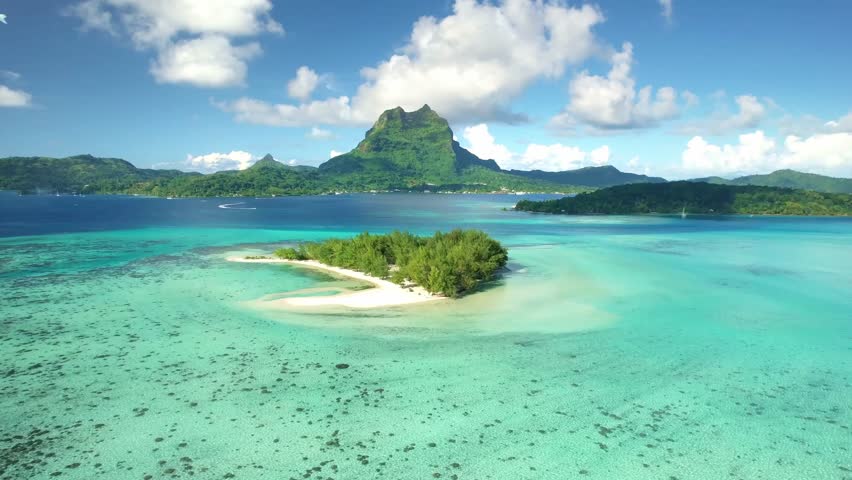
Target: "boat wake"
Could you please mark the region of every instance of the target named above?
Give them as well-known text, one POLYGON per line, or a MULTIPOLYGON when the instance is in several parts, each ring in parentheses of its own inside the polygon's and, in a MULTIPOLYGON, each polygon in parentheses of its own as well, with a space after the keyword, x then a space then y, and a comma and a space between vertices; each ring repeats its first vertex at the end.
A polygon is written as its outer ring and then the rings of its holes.
POLYGON ((252 210, 256 210, 256 207, 240 207, 237 205, 243 205, 246 203, 244 202, 237 202, 239 203, 224 204, 218 205, 218 208, 227 209, 231 209, 252 210))

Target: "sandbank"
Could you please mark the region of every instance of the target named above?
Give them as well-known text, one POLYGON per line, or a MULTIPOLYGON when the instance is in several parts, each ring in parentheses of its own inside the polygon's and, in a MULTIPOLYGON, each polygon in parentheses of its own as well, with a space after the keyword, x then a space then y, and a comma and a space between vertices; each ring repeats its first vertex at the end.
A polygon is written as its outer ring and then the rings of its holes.
POLYGON ((404 286, 357 271, 327 265, 314 260, 289 260, 274 258, 248 258, 231 256, 227 258, 228 261, 244 263, 257 263, 284 264, 324 271, 348 278, 370 283, 374 287, 369 289, 331 295, 313 296, 299 296, 280 298, 264 301, 265 305, 271 307, 315 307, 338 306, 361 309, 388 307, 413 304, 445 299, 446 297, 429 293, 420 286, 404 286))

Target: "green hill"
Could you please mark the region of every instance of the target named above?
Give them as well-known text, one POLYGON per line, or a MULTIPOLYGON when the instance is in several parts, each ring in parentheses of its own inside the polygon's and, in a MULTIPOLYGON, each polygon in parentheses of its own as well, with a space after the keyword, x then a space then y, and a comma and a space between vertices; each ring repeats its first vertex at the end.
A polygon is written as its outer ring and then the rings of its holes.
POLYGON ((690 180, 690 181, 729 185, 749 185, 766 186, 801 189, 830 193, 852 193, 852 179, 846 178, 838 178, 786 169, 776 171, 769 174, 744 176, 733 179, 727 179, 719 177, 709 177, 690 180))
POLYGON ((588 189, 503 172, 494 160, 482 160, 455 142, 449 124, 425 104, 421 109, 409 113, 398 107, 384 112, 355 149, 346 154, 335 157, 317 167, 284 165, 268 155, 244 171, 224 171, 206 175, 169 170, 138 169, 125 160, 96 158, 88 155, 63 159, 13 157, 0 160, 0 189, 35 192, 40 189, 51 192, 124 193, 180 197, 299 195, 344 191, 355 192, 400 190, 423 191, 475 191, 580 192, 588 189))
POLYGON ((526 178, 502 172, 495 161, 480 159, 453 140, 453 133, 448 123, 426 104, 418 110, 409 113, 398 107, 384 112, 356 148, 349 152, 331 159, 319 166, 319 170, 329 181, 331 185, 348 190, 363 188, 381 190, 432 185, 441 188, 484 190, 489 191, 505 189, 512 190, 547 191, 566 190, 553 182, 526 178))
POLYGON ((63 158, 33 157, 14 157, 0 158, 0 190, 17 190, 25 193, 48 192, 111 193, 130 189, 136 186, 160 179, 166 180, 182 177, 195 177, 201 174, 183 172, 176 170, 139 169, 125 160, 113 158, 98 158, 87 154, 63 158))
POLYGON ((571 185, 601 188, 618 185, 636 183, 664 183, 666 179, 659 177, 654 177, 638 174, 623 172, 611 165, 595 167, 586 167, 574 170, 551 172, 536 170, 529 171, 517 170, 511 170, 507 172, 515 175, 542 180, 564 185, 571 185))
POLYGON ((177 178, 157 180, 131 189, 129 193, 137 193, 149 195, 180 197, 247 196, 273 196, 318 194, 326 191, 316 168, 304 166, 289 166, 274 160, 271 155, 267 155, 246 170, 224 171, 206 175, 185 176, 177 178))
POLYGON ((852 195, 825 193, 774 187, 752 186, 734 186, 685 181, 667 183, 622 185, 555 200, 538 202, 522 201, 515 206, 516 210, 547 213, 580 214, 645 214, 649 213, 670 214, 685 212, 703 214, 758 214, 781 215, 852 215, 852 195))

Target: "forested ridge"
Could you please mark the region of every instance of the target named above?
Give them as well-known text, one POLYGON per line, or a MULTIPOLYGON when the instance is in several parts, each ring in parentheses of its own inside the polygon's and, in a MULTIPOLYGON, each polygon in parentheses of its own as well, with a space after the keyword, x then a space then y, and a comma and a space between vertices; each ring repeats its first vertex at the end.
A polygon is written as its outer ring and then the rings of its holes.
POLYGON ((542 201, 520 201, 514 209, 522 211, 563 214, 669 214, 686 212, 692 214, 749 214, 772 215, 812 215, 841 216, 852 215, 852 195, 825 193, 785 188, 754 186, 733 186, 687 181, 665 183, 622 185, 554 200, 542 201))

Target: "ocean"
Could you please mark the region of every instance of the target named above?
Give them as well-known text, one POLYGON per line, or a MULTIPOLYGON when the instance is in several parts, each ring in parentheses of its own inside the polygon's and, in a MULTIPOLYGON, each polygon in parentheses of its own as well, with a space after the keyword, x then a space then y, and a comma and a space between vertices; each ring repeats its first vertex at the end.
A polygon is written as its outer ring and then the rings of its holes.
POLYGON ((0 196, 0 479, 157 479, 164 478, 307 479, 849 479, 852 469, 852 219, 725 216, 547 216, 510 211, 516 200, 548 196, 403 194, 353 195, 259 199, 160 199, 114 196, 0 196), (257 308, 257 298, 316 287, 359 288, 358 283, 288 266, 226 262, 229 255, 264 254, 283 244, 397 229, 424 234, 455 228, 482 228, 510 250, 509 272, 463 299, 376 310, 306 311, 257 308))

